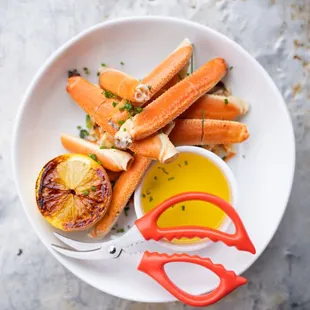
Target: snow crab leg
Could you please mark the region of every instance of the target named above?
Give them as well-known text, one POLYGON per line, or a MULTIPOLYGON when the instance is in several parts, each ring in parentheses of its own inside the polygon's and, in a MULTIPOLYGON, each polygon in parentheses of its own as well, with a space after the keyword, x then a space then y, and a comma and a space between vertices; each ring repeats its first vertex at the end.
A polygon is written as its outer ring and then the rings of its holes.
POLYGON ((149 86, 144 83, 142 83, 138 80, 119 70, 111 68, 102 68, 100 70, 99 83, 102 88, 109 91, 114 94, 122 98, 130 101, 139 103, 143 103, 150 99, 151 94, 150 91, 149 86))
MULTIPOLYGON (((169 55, 155 68, 142 80, 142 83, 148 85, 150 89, 151 97, 156 94, 160 90, 175 77, 177 77, 177 74, 188 64, 192 54, 193 48, 191 42, 186 37, 177 48, 169 55)), ((187 72, 187 66, 186 69, 187 72)))
POLYGON ((224 76, 227 70, 227 66, 223 58, 217 58, 208 62, 199 69, 189 76, 175 85, 151 103, 140 113, 125 122, 115 136, 115 145, 120 148, 126 148, 135 140, 140 140, 152 135, 177 117, 190 107, 195 101, 218 83, 224 76))
POLYGON ((126 171, 121 174, 115 183, 113 188, 112 199, 111 203, 105 215, 94 227, 90 233, 89 236, 94 238, 103 237, 110 231, 128 202, 142 178, 145 172, 149 166, 151 164, 152 160, 136 154, 133 165, 126 171))
POLYGON ((124 151, 119 150, 115 149, 102 149, 96 144, 77 137, 61 134, 61 140, 62 144, 69 152, 87 155, 91 154, 94 155, 97 160, 99 160, 103 167, 111 171, 117 172, 124 170, 128 170, 134 159, 130 154, 124 151))
POLYGON ((246 114, 249 108, 248 104, 242 100, 236 97, 230 96, 229 97, 209 94, 206 94, 201 97, 191 106, 182 114, 181 114, 179 118, 186 119, 200 119, 203 117, 207 119, 230 120, 235 120, 241 116, 246 114))
MULTIPOLYGON (((116 98, 106 98, 103 90, 79 76, 69 78, 68 81, 67 91, 77 104, 101 127, 103 131, 107 132, 110 136, 114 136, 121 124, 116 124, 111 120, 113 116, 119 112, 119 108, 123 108, 123 103, 116 98)), ((176 149, 165 134, 160 134, 160 136, 155 135, 131 145, 130 149, 137 154, 140 154, 146 157, 158 160, 163 163, 170 161, 176 157, 177 153, 176 149)), ((128 118, 128 114, 126 110, 121 111, 123 117, 128 118)), ((105 146, 108 144, 104 144, 101 146, 105 146)))
POLYGON ((249 133, 246 125, 238 122, 230 121, 202 119, 176 119, 175 122, 175 126, 171 133, 169 137, 173 144, 178 146, 183 145, 196 145, 225 144, 240 143, 244 141, 249 137, 249 133))

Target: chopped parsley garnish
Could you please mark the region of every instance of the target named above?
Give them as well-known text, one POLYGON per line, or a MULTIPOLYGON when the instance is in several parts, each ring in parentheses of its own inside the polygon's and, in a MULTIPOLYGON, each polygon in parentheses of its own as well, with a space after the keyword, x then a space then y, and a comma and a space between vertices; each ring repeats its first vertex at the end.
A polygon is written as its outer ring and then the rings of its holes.
POLYGON ((182 75, 181 77, 180 73, 178 73, 178 76, 181 81, 182 79, 182 75))
POLYGON ((125 128, 123 128, 123 131, 126 132, 128 130, 125 128))
POLYGON ((80 76, 80 74, 77 69, 71 69, 73 70, 69 70, 68 73, 68 78, 76 76, 80 76))
POLYGON ((98 160, 95 161, 100 165, 102 165, 102 163, 98 160))
POLYGON ((124 208, 125 216, 128 216, 128 211, 131 209, 128 207, 126 207, 124 208))
POLYGON ((224 162, 227 158, 227 156, 223 156, 222 159, 224 162))
POLYGON ((138 114, 142 112, 143 110, 143 108, 139 106, 138 105, 135 109, 135 112, 138 114))
POLYGON ((95 186, 91 186, 91 191, 96 191, 96 187, 95 186))
POLYGON ((118 121, 119 126, 120 125, 123 125, 125 122, 125 120, 122 120, 118 121))
POLYGON ((153 197, 151 195, 149 198, 149 202, 152 202, 153 201, 153 197))
POLYGON ((185 206, 183 204, 181 208, 182 208, 182 211, 185 211, 185 206))
POLYGON ((81 126, 77 126, 77 129, 80 130, 83 128, 81 126))
POLYGON ((231 66, 230 65, 229 70, 232 70, 233 68, 233 66, 231 66))
POLYGON ((85 137, 89 136, 89 132, 87 130, 83 129, 81 129, 79 134, 80 138, 85 139, 85 137))
POLYGON ((228 99, 226 97, 224 100, 225 105, 229 104, 228 103, 228 99))
POLYGON ((121 61, 120 63, 123 67, 124 66, 124 62, 121 61))
POLYGON ((93 160, 97 161, 97 156, 94 154, 88 154, 88 157, 92 158, 93 160))
POLYGON ((101 67, 106 67, 106 64, 105 63, 101 63, 101 67))
POLYGON ((162 167, 161 170, 166 174, 170 174, 165 170, 166 169, 162 167))
POLYGON ((111 146, 111 149, 115 149, 115 147, 113 146, 111 146))
POLYGON ((154 180, 158 180, 157 176, 154 176, 154 180))
POLYGON ((187 72, 187 76, 189 76, 191 74, 187 72))
POLYGON ((100 146, 100 149, 106 149, 106 146, 100 146))
POLYGON ((121 112, 125 110, 125 107, 123 106, 119 108, 119 112, 120 110, 121 112))
POLYGON ((174 180, 175 178, 176 177, 172 177, 168 178, 168 181, 174 180))
POLYGON ((152 88, 152 87, 153 86, 149 85, 147 86, 150 91, 152 88))
POLYGON ((179 164, 178 165, 181 169, 181 165, 179 164))
POLYGON ((185 160, 184 163, 187 167, 188 164, 188 161, 185 160))
POLYGON ((142 194, 142 197, 145 198, 147 196, 144 194, 142 194))
POLYGON ((90 129, 92 128, 92 124, 90 116, 87 114, 86 117, 86 126, 89 130, 90 129))
POLYGON ((118 97, 111 92, 106 90, 104 92, 105 97, 108 98, 116 98, 118 97))
POLYGON ((117 233, 124 233, 125 229, 124 231, 124 228, 121 228, 117 230, 117 233))
POLYGON ((97 75, 98 76, 100 76, 100 72, 98 70, 97 75))
POLYGON ((89 195, 89 191, 88 190, 84 190, 83 193, 84 196, 88 196, 89 195))
POLYGON ((85 73, 85 74, 89 75, 89 73, 90 73, 88 68, 86 67, 83 68, 83 69, 85 73))
POLYGON ((113 107, 116 107, 118 104, 118 102, 113 101, 112 104, 113 107))
POLYGON ((131 101, 126 100, 126 102, 124 106, 124 107, 128 112, 133 110, 133 105, 129 102, 131 101))
POLYGON ((149 189, 146 189, 146 194, 149 195, 150 195, 151 191, 150 193, 149 189))

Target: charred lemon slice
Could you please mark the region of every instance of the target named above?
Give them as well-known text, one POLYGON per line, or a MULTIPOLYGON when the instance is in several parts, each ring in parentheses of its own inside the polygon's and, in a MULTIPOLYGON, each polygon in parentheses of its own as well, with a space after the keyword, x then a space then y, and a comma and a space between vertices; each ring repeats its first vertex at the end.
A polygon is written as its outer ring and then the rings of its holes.
POLYGON ((104 215, 108 208, 111 201, 112 190, 110 182, 104 168, 94 160, 87 156, 75 154, 65 154, 57 157, 50 161, 44 166, 39 175, 36 184, 36 197, 37 205, 41 213, 48 222, 55 227, 62 230, 67 231, 85 230, 94 224, 104 215))

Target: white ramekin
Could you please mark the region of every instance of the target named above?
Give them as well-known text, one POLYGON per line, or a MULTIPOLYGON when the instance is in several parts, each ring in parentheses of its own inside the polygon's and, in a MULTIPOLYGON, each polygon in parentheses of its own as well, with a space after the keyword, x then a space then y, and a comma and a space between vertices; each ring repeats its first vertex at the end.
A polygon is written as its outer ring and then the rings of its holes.
MULTIPOLYGON (((190 146, 181 146, 176 149, 181 153, 194 153, 203 156, 211 161, 215 165, 220 169, 227 181, 229 187, 230 195, 230 202, 233 207, 236 207, 237 199, 237 183, 235 178, 232 172, 226 163, 219 157, 213 153, 205 149, 200 147, 190 146)), ((179 244, 172 243, 164 240, 158 241, 158 243, 164 246, 169 248, 174 251, 192 251, 201 249, 211 245, 213 243, 208 239, 203 239, 199 242, 179 244)), ((141 218, 144 214, 142 208, 141 197, 141 193, 143 185, 145 178, 149 171, 155 163, 155 161, 148 169, 134 194, 134 201, 135 211, 137 218, 141 218)), ((218 229, 221 231, 227 231, 231 223, 230 217, 226 216, 224 220, 218 229)))

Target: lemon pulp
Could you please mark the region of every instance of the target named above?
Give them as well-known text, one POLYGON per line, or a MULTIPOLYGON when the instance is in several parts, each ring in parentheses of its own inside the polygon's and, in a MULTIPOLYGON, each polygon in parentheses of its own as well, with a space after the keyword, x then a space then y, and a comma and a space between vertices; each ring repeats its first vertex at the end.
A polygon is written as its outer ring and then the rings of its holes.
MULTIPOLYGON (((230 190, 226 178, 218 167, 210 160, 200 155, 192 153, 180 153, 178 157, 174 162, 167 164, 156 163, 148 172, 145 178, 142 188, 141 200, 143 212, 146 213, 171 196, 181 193, 191 191, 197 191, 209 193, 220 197, 227 201, 230 201, 230 190)), ((189 225, 203 226, 215 229, 219 227, 225 218, 225 213, 217 207, 209 203, 201 201, 187 201, 185 202, 176 204, 165 211, 158 220, 158 227, 173 227, 189 225)), ((172 242, 177 243, 188 243, 199 240, 198 238, 192 239, 183 238, 172 242)))

